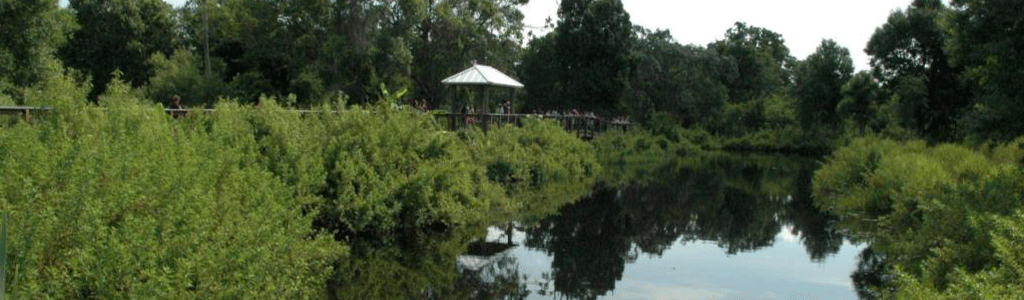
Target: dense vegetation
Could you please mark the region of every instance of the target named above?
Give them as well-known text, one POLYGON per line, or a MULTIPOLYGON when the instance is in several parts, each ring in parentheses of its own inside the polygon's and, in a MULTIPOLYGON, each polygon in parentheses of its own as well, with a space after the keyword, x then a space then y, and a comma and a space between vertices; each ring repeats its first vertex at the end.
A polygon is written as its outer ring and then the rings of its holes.
POLYGON ((149 298, 181 292, 196 298, 229 297, 264 291, 290 298, 320 298, 327 275, 310 271, 331 265, 345 255, 345 240, 371 238, 389 244, 408 231, 440 229, 488 220, 534 219, 557 210, 568 198, 550 195, 585 193, 597 174, 614 174, 606 182, 623 182, 643 168, 618 169, 610 164, 630 161, 654 169, 661 161, 594 149, 543 121, 489 131, 446 132, 428 116, 402 107, 407 100, 424 100, 434 109, 473 95, 471 90, 441 87, 441 79, 478 61, 520 77, 527 89, 495 98, 515 98, 516 111, 581 109, 609 117, 628 116, 653 135, 618 133, 594 142, 605 149, 629 148, 654 157, 686 156, 699 160, 709 150, 828 152, 842 146, 816 176, 817 204, 837 214, 892 267, 896 297, 997 297, 1020 286, 1020 168, 1014 146, 974 146, 1012 141, 1024 135, 1024 7, 1016 0, 915 0, 905 9, 892 12, 865 46, 872 69, 855 72, 847 49, 827 39, 807 58, 792 57, 780 33, 740 22, 706 45, 679 45, 667 31, 634 27, 620 0, 563 0, 550 32, 539 37, 525 31, 519 6, 527 0, 446 0, 316 1, 194 0, 177 9, 160 0, 71 0, 65 8, 55 0, 0 0, 0 104, 52 106, 51 115, 2 120, 0 159, 5 174, 0 199, 9 215, 8 289, 16 295, 45 293, 52 298, 149 298), (216 107, 217 113, 170 118, 159 110, 178 94, 188 107, 216 107), (286 109, 295 107, 338 112, 302 114, 286 109))
POLYGON ((819 207, 841 216, 843 227, 859 239, 869 242, 872 251, 885 259, 885 272, 895 274, 895 279, 882 280, 869 295, 910 299, 1006 299, 1018 297, 1024 284, 1019 273, 1022 266, 1021 229, 1024 224, 1024 171, 1021 164, 1024 152, 1020 142, 983 147, 975 149, 949 144, 929 146, 922 142, 902 142, 872 137, 856 139, 833 153, 827 163, 814 175, 814 198, 819 207))
POLYGON ((7 293, 20 298, 257 298, 272 294, 284 298, 327 298, 327 283, 345 280, 347 275, 330 271, 347 258, 347 244, 359 241, 393 244, 418 231, 445 232, 466 225, 507 221, 528 211, 549 212, 575 197, 556 197, 527 193, 521 184, 537 190, 554 189, 563 196, 583 194, 599 170, 591 147, 553 124, 536 120, 521 128, 508 127, 493 130, 491 134, 445 132, 429 113, 393 104, 396 94, 373 106, 321 105, 317 111, 305 113, 279 106, 273 98, 265 98, 257 108, 225 100, 217 104, 215 112, 170 116, 160 106, 135 96, 127 84, 114 79, 97 106, 86 101, 87 90, 66 76, 51 76, 24 94, 28 102, 53 107, 53 112, 12 120, 0 130, 0 166, 6 179, 0 182, 0 205, 5 213, 7 293))
POLYGON ((842 143, 843 132, 872 132, 924 138, 930 142, 997 139, 1007 141, 1024 133, 1016 115, 1023 113, 1021 87, 1022 8, 1011 0, 987 1, 959 0, 946 4, 938 0, 915 0, 904 10, 895 11, 876 31, 864 49, 871 57, 871 68, 855 74, 849 50, 826 38, 815 52, 805 58, 792 57, 782 34, 738 21, 721 39, 704 45, 679 45, 667 31, 635 27, 619 0, 561 0, 558 17, 541 37, 525 31, 520 10, 523 0, 341 1, 270 2, 249 0, 190 1, 176 9, 160 0, 74 0, 62 9, 55 0, 5 1, 0 13, 9 25, 2 28, 0 87, 8 102, 26 104, 23 88, 39 82, 51 64, 69 68, 80 82, 91 84, 89 98, 95 101, 116 74, 147 98, 167 104, 171 95, 180 95, 187 106, 211 106, 223 96, 245 103, 258 103, 261 94, 285 100, 289 94, 300 107, 315 107, 344 95, 353 103, 370 103, 382 97, 380 85, 389 90, 408 90, 407 99, 425 100, 431 108, 443 108, 474 91, 442 87, 439 81, 476 61, 512 74, 526 84, 525 92, 496 95, 501 100, 516 97, 517 111, 580 109, 609 117, 625 116, 656 127, 675 126, 705 130, 734 149, 781 151, 827 150, 842 143))

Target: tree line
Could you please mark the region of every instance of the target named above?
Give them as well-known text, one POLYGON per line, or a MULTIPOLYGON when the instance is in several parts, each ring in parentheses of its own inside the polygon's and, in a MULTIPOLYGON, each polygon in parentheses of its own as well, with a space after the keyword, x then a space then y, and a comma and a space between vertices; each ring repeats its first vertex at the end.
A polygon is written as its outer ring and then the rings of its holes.
POLYGON ((921 137, 933 142, 973 139, 1007 140, 1024 133, 1017 117, 1022 111, 1020 45, 1024 44, 1021 4, 1010 1, 952 1, 949 5, 937 0, 915 0, 905 9, 892 12, 886 23, 878 26, 864 50, 870 57, 871 69, 855 73, 849 50, 826 38, 808 58, 793 58, 781 35, 768 29, 737 22, 722 38, 705 46, 678 44, 667 31, 632 26, 619 1, 585 0, 562 0, 558 23, 551 34, 531 40, 519 70, 527 89, 525 104, 540 106, 590 106, 598 109, 623 111, 646 123, 665 123, 705 129, 717 135, 734 136, 790 128, 809 133, 822 132, 828 137, 846 131, 855 133, 884 132, 891 135, 921 137))
POLYGON ((407 89, 410 99, 424 100, 435 109, 472 93, 442 86, 440 80, 476 62, 491 65, 522 79, 527 88, 516 95, 517 111, 578 108, 616 116, 627 115, 640 122, 704 129, 716 135, 743 136, 756 132, 885 132, 922 137, 932 141, 949 141, 967 138, 1006 140, 1024 133, 1018 113, 1024 112, 1021 47, 1024 43, 1021 5, 1013 1, 956 0, 946 4, 938 0, 915 0, 905 9, 892 12, 886 23, 880 24, 864 49, 871 58, 871 69, 855 73, 849 51, 832 40, 823 40, 815 52, 803 59, 792 57, 781 34, 739 21, 720 38, 706 45, 681 45, 667 32, 633 25, 620 0, 563 0, 558 11, 559 20, 548 24, 549 33, 537 36, 523 24, 522 0, 452 0, 316 1, 192 0, 177 9, 160 0, 71 0, 67 7, 59 7, 56 0, 3 1, 0 52, 0 87, 7 102, 23 103, 21 88, 39 82, 42 72, 70 70, 84 84, 92 85, 90 96, 95 102, 112 78, 119 77, 150 99, 164 103, 172 95, 181 95, 186 106, 207 106, 220 97, 253 103, 262 95, 285 97, 294 93, 296 105, 311 106, 344 96, 350 103, 366 103, 380 98, 381 84, 389 90, 407 89))

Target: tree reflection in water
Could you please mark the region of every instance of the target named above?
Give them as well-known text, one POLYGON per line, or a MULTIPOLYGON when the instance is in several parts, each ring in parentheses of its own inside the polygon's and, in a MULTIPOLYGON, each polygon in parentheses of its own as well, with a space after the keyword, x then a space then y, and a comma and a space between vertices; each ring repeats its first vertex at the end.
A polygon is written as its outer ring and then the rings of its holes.
POLYGON ((891 287, 893 283, 888 266, 885 261, 884 257, 880 254, 873 251, 872 247, 866 247, 858 256, 857 268, 851 276, 855 290, 860 298, 865 300, 882 299, 882 291, 891 287))
POLYGON ((525 299, 529 294, 523 277, 519 272, 517 259, 504 255, 478 270, 457 268, 457 257, 465 252, 471 242, 481 235, 484 230, 483 226, 467 226, 443 233, 409 233, 398 235, 402 238, 391 241, 360 242, 352 244, 352 257, 335 265, 335 276, 330 285, 332 299, 525 299))
MULTIPOLYGON (((792 234, 799 237, 811 261, 819 262, 838 252, 845 238, 833 225, 837 218, 818 211, 812 204, 810 182, 816 163, 812 160, 771 156, 753 157, 714 156, 668 161, 656 167, 642 170, 611 170, 617 172, 643 175, 618 177, 615 186, 605 186, 577 202, 560 207, 558 214, 543 218, 538 214, 524 214, 529 219, 541 220, 531 224, 524 224, 526 236, 523 245, 544 252, 552 258, 551 273, 545 274, 536 293, 544 296, 552 287, 557 296, 573 299, 593 299, 611 292, 623 275, 626 263, 634 263, 640 254, 660 255, 673 246, 697 241, 714 243, 728 254, 753 251, 772 245, 780 231, 788 227, 792 234)), ((485 267, 477 270, 456 268, 456 258, 467 250, 469 243, 486 235, 484 226, 462 226, 445 233, 409 233, 394 241, 353 244, 352 259, 337 264, 332 289, 334 299, 526 299, 536 283, 528 283, 515 257, 501 256, 485 267)), ((874 274, 874 260, 862 255, 858 273, 874 274)))
POLYGON ((833 215, 822 212, 815 207, 812 197, 812 184, 813 172, 815 168, 815 164, 803 164, 795 178, 794 192, 791 200, 786 204, 783 219, 788 221, 794 235, 799 235, 804 246, 811 260, 815 262, 820 262, 839 251, 847 237, 840 232, 837 226, 838 218, 833 215))
POLYGON ((837 218, 818 211, 812 204, 810 181, 815 164, 813 160, 773 157, 740 158, 722 156, 688 161, 674 161, 644 172, 647 176, 626 181, 618 187, 607 187, 587 198, 562 208, 559 214, 550 217, 527 229, 526 246, 544 251, 552 257, 551 274, 556 292, 573 299, 593 299, 614 289, 616 282, 621 279, 626 264, 634 261, 640 253, 660 255, 678 241, 683 244, 696 241, 714 242, 728 254, 753 251, 772 245, 785 224, 789 226, 793 235, 800 237, 811 261, 821 261, 838 252, 844 240, 843 235, 832 227, 837 218))
POLYGON ((631 242, 627 233, 628 226, 620 213, 622 209, 615 199, 615 192, 608 190, 602 190, 575 204, 563 208, 560 214, 546 219, 527 230, 526 246, 543 250, 553 257, 551 268, 555 291, 578 299, 593 299, 613 289, 616 281, 620 279, 626 263, 634 261, 636 257, 635 253, 631 253, 631 242))

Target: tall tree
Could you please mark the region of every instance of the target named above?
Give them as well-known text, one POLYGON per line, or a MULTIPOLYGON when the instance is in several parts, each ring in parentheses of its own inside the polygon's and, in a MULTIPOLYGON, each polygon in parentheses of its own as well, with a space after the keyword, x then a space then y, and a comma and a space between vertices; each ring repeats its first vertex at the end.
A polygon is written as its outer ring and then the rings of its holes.
POLYGON ((0 93, 6 93, 10 87, 29 85, 37 81, 48 60, 52 59, 57 50, 66 40, 68 34, 77 27, 73 19, 68 11, 59 8, 57 0, 0 0, 0 47, 0 93))
POLYGON ((729 57, 735 62, 738 74, 728 86, 729 90, 730 101, 736 103, 746 102, 783 91, 790 85, 790 70, 795 60, 790 54, 781 35, 766 29, 737 22, 733 27, 727 30, 724 39, 709 44, 708 48, 713 49, 722 55, 729 57))
POLYGON ((967 125, 974 134, 982 138, 1011 139, 1024 134, 1024 87, 1024 56, 1021 52, 1024 47, 1024 2, 1013 0, 953 0, 953 5, 955 9, 953 13, 954 34, 950 45, 958 66, 967 67, 967 77, 979 87, 977 102, 967 125))
POLYGON ((425 17, 416 25, 411 43, 413 56, 413 63, 414 97, 427 100, 434 107, 442 105, 446 101, 454 100, 454 89, 444 86, 440 83, 444 78, 470 66, 474 62, 489 65, 505 72, 512 72, 514 67, 521 57, 523 37, 523 15, 519 8, 528 1, 522 0, 428 0, 425 4, 425 17))
POLYGON ((848 49, 840 46, 833 40, 823 40, 814 53, 813 53, 804 61, 800 63, 796 71, 794 93, 798 101, 797 112, 801 125, 808 129, 817 126, 824 126, 833 128, 837 126, 836 108, 842 99, 842 86, 852 77, 853 65, 848 49))
POLYGON ((412 55, 410 49, 413 28, 424 16, 424 1, 408 0, 377 1, 373 2, 312 0, 307 1, 209 0, 192 0, 182 10, 186 40, 193 48, 200 48, 205 35, 209 35, 214 66, 219 61, 224 64, 223 79, 230 82, 237 96, 247 101, 255 101, 260 94, 279 95, 295 93, 303 106, 336 96, 339 92, 348 95, 351 101, 361 103, 377 98, 382 83, 391 90, 410 86, 412 55), (205 8, 209 16, 209 31, 203 23, 202 14, 205 8))
POLYGON ((135 86, 140 86, 146 82, 153 72, 147 62, 151 55, 158 52, 168 56, 176 47, 176 27, 171 6, 162 0, 71 0, 70 5, 81 27, 60 51, 60 56, 68 66, 81 70, 92 76, 93 90, 89 96, 94 97, 104 91, 114 71, 119 70, 123 74, 122 79, 128 81, 135 86))
POLYGON ((629 15, 624 9, 620 0, 563 0, 558 11, 560 20, 555 30, 556 57, 561 64, 560 82, 565 86, 562 97, 569 106, 588 108, 603 112, 617 111, 620 107, 620 98, 627 82, 630 44, 632 40, 632 26, 629 15))
POLYGON ((522 62, 518 68, 518 72, 525 87, 525 110, 546 110, 562 106, 564 101, 561 97, 564 87, 560 81, 561 66, 558 62, 555 44, 555 33, 548 34, 530 41, 523 54, 522 62))
POLYGON ((944 50, 949 38, 940 20, 950 12, 939 0, 915 0, 907 10, 893 12, 889 17, 888 22, 875 30, 865 50, 871 57, 872 72, 882 85, 894 94, 892 106, 900 112, 900 124, 932 140, 950 140, 955 138, 955 125, 963 111, 969 104, 969 98, 959 76, 963 69, 951 65, 944 50))
POLYGON ((688 124, 705 124, 716 118, 728 98, 728 90, 725 85, 735 77, 735 65, 730 63, 728 59, 711 50, 693 45, 682 46, 674 40, 667 30, 652 31, 636 26, 630 60, 630 76, 625 98, 630 100, 624 103, 636 120, 645 121, 655 111, 669 113, 678 121, 688 124))
POLYGON ((842 88, 842 94, 843 98, 836 108, 836 112, 838 117, 843 120, 849 120, 858 130, 863 131, 866 129, 877 129, 878 113, 879 108, 882 104, 880 87, 870 73, 862 71, 852 76, 842 88))

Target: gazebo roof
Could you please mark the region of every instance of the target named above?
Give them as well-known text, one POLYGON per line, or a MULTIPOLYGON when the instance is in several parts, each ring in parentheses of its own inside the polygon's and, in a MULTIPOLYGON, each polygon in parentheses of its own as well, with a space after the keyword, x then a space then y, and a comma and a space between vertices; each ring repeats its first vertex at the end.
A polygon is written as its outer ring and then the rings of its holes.
POLYGON ((474 64, 473 66, 443 80, 442 84, 459 85, 477 85, 496 86, 516 88, 522 88, 523 84, 495 69, 489 66, 474 64))

